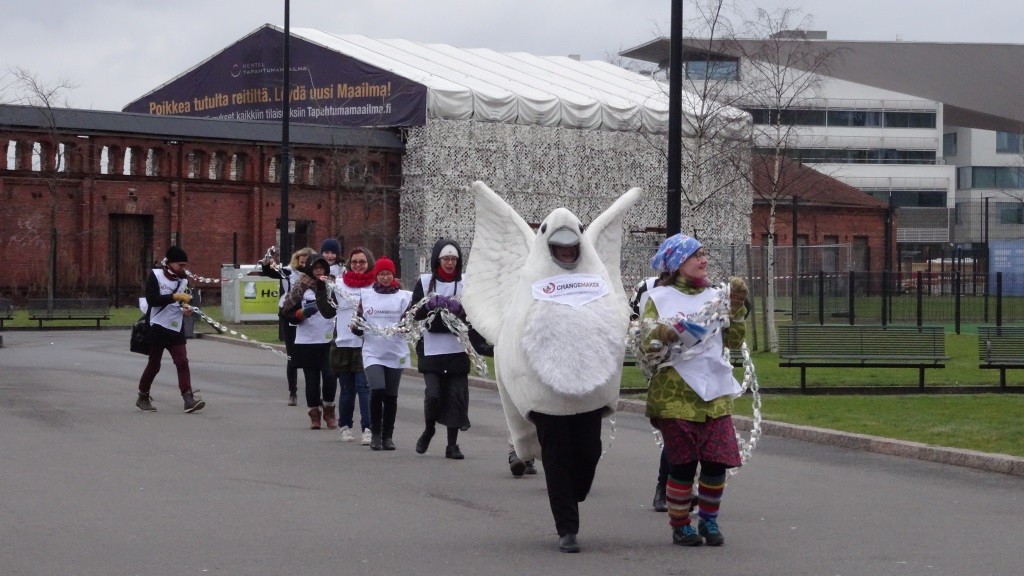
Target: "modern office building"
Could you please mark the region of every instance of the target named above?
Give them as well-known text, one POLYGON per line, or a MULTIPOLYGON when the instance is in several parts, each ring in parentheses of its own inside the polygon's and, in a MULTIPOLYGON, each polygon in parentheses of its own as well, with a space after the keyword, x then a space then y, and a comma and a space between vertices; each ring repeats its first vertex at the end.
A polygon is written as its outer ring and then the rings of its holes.
MULTIPOLYGON (((788 155, 892 205, 896 210, 896 238, 901 255, 920 258, 955 247, 980 247, 989 241, 1024 238, 1024 183, 1020 135, 1024 126, 1024 108, 1019 105, 1024 83, 1018 64, 1024 60, 1024 45, 917 42, 865 42, 828 40, 825 31, 790 31, 784 41, 743 39, 718 43, 692 38, 684 40, 684 65, 688 78, 703 78, 710 66, 716 79, 729 78, 740 86, 745 82, 743 54, 756 54, 766 44, 799 46, 835 53, 815 93, 803 98, 785 121, 793 126, 795 136, 787 145, 788 155)), ((668 67, 670 39, 662 37, 622 52, 622 56, 657 63, 662 70, 668 67)), ((756 132, 774 121, 773 113, 750 102, 738 106, 752 112, 756 132)))

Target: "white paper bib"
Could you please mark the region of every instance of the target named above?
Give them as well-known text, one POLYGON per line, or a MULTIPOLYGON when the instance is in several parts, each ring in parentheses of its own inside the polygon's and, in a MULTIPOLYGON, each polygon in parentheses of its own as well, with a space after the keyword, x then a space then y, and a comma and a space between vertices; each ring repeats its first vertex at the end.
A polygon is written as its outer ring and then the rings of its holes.
POLYGON ((546 301, 576 307, 582 306, 608 294, 610 290, 608 284, 601 276, 588 274, 566 274, 551 277, 535 282, 531 285, 533 298, 538 301, 546 301))

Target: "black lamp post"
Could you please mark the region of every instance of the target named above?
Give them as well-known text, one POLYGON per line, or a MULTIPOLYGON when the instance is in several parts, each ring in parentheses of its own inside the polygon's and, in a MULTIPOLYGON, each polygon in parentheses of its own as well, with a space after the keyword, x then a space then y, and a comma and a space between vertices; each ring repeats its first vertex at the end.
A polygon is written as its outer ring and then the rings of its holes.
POLYGON ((683 7, 682 0, 672 0, 670 32, 669 100, 668 152, 667 173, 666 222, 666 237, 681 232, 681 132, 682 76, 682 17, 683 7))
POLYGON ((279 174, 281 185, 281 205, 279 229, 280 233, 280 257, 283 262, 290 258, 291 252, 291 239, 289 235, 289 209, 290 159, 290 138, 289 134, 290 112, 290 1, 285 0, 284 24, 283 77, 282 84, 283 98, 281 160, 279 170, 279 174))

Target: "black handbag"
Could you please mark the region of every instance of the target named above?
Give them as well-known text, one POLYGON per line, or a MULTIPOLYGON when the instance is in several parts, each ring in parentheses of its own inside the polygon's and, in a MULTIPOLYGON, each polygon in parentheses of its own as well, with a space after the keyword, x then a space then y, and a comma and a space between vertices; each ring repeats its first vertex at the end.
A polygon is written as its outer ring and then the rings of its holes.
POLYGON ((130 351, 141 354, 148 355, 149 351, 148 339, 151 328, 147 316, 149 315, 142 315, 132 326, 130 340, 130 351))

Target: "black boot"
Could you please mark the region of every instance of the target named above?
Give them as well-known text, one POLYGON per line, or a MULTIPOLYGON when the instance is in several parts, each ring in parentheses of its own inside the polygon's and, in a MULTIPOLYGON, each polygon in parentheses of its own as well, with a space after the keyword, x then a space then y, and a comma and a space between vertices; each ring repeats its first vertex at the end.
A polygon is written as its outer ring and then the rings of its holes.
POLYGON ((137 408, 143 411, 150 411, 154 412, 158 410, 153 406, 152 401, 152 397, 147 393, 139 392, 138 397, 136 404, 137 408))
POLYGON ((184 411, 187 413, 192 413, 201 409, 205 406, 205 402, 199 397, 194 395, 193 391, 189 391, 182 394, 184 405, 184 411))
POLYGON ((666 493, 666 485, 659 482, 656 486, 656 488, 652 503, 653 510, 657 512, 667 512, 666 493))
POLYGON ((568 533, 560 537, 559 542, 559 550, 564 553, 577 553, 581 550, 576 538, 576 534, 568 533))
POLYGON ((526 463, 520 458, 518 456, 514 449, 509 449, 508 460, 511 473, 515 477, 521 477, 524 473, 526 469, 526 463))
POLYGON ((429 423, 417 441, 415 447, 416 454, 423 454, 427 451, 430 442, 435 432, 435 427, 433 423, 429 423))
POLYGON ((460 460, 464 459, 464 456, 460 449, 458 445, 446 446, 445 457, 449 459, 460 460))

